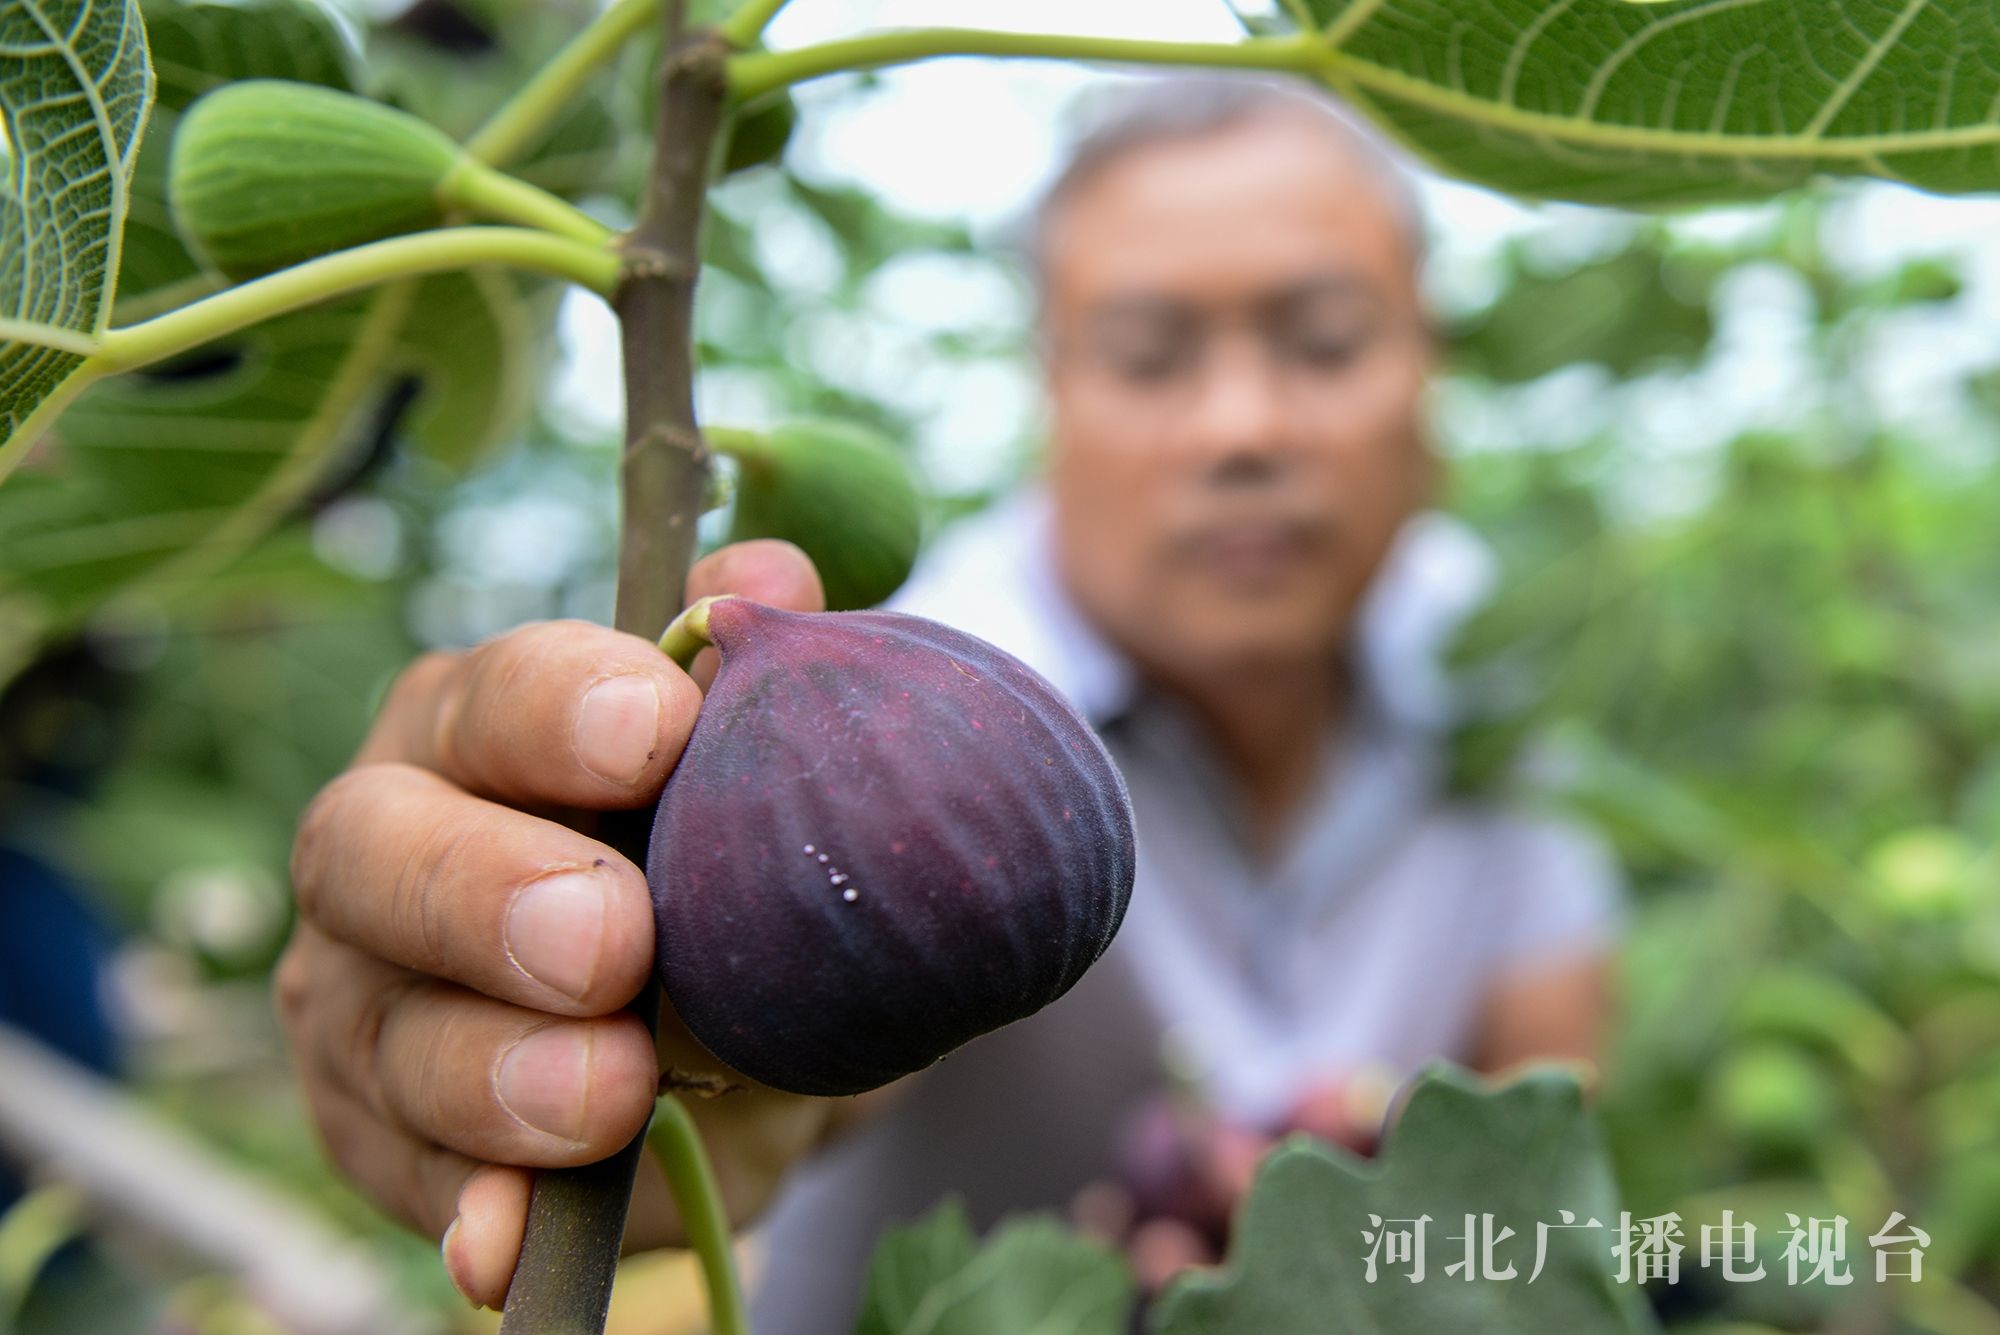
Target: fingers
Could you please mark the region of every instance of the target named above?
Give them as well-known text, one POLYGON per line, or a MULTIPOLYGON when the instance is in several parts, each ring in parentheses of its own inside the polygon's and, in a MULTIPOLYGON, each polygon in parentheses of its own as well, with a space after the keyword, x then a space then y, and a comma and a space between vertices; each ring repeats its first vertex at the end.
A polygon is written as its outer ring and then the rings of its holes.
POLYGON ((690 679, 647 640, 577 620, 525 625, 461 655, 429 655, 415 663, 394 686, 356 762, 400 761, 438 772, 469 791, 514 803, 617 809, 641 805, 655 795, 681 752, 700 704, 699 692, 690 679))
MULTIPOLYGON (((356 762, 400 761, 435 771, 470 791, 512 803, 606 810, 639 807, 656 796, 684 746, 700 704, 699 688, 648 640, 578 620, 525 625, 461 655, 433 654, 417 661, 395 684, 356 762)), ((788 543, 766 540, 730 545, 696 564, 687 584, 690 598, 730 592, 795 610, 818 610, 824 603, 818 576, 803 553, 788 543)))
POLYGON ((348 1178, 387 1213, 424 1235, 436 1236, 448 1226, 463 1187, 480 1166, 474 1160, 424 1141, 376 1115, 363 1101, 315 1075, 303 1075, 302 1082, 327 1154, 348 1178))
MULTIPOLYGON (((732 593, 770 606, 797 611, 821 611, 825 607, 824 592, 817 572, 803 552, 790 543, 772 538, 735 543, 719 550, 692 566, 685 591, 689 603, 703 597, 732 593)), ((689 670, 692 677, 704 691, 710 683, 719 663, 714 649, 704 649, 689 670)))
POLYGON ((809 558, 796 545, 776 539, 761 539, 731 544, 694 563, 687 580, 686 595, 690 603, 702 597, 733 593, 767 605, 800 611, 820 611, 825 607, 821 581, 809 558))
POLYGON ((476 1305, 497 1309, 503 1307, 523 1242, 533 1176, 521 1169, 500 1165, 483 1165, 469 1177, 458 1196, 455 1217, 442 1240, 441 1250, 447 1271, 459 1292, 476 1305))
POLYGON ((468 795, 437 775, 406 764, 372 764, 348 771, 318 794, 303 817, 293 850, 292 877, 302 915, 328 936, 408 968, 459 982, 494 997, 565 1015, 604 1014, 636 996, 652 964, 655 929, 644 873, 608 846, 562 825, 468 795))
POLYGON ((287 964, 293 974, 310 973, 290 1024, 300 1065, 334 1088, 359 1100, 382 1120, 419 1139, 476 1159, 531 1166, 566 1166, 596 1161, 628 1142, 645 1121, 658 1083, 651 1038, 635 1016, 556 1019, 394 967, 313 933, 308 926, 294 949, 306 953, 304 969, 287 964))

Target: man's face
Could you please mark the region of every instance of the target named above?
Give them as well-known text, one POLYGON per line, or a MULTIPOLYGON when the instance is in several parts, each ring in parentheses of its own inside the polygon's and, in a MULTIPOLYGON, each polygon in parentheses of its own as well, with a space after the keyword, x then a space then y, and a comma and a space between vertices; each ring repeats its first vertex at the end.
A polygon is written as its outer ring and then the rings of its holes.
POLYGON ((1050 464, 1059 568, 1085 613, 1149 671, 1171 681, 1326 662, 1337 654, 1357 603, 1401 522, 1425 499, 1430 471, 1420 404, 1431 357, 1408 236, 1389 189, 1329 128, 1298 114, 1257 115, 1215 133, 1131 150, 1082 182, 1051 218, 1045 238, 1044 332, 1053 421, 1050 464))

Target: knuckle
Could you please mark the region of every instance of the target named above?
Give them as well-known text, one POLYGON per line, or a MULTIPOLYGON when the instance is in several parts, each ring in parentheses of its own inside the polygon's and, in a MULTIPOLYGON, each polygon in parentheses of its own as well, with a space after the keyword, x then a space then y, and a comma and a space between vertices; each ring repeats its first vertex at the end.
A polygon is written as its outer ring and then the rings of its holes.
POLYGON ((273 973, 273 995, 280 1018, 288 1028, 295 1028, 302 1019, 312 991, 309 950, 296 935, 282 954, 273 973))
POLYGON ((430 739, 431 749, 447 772, 462 772, 478 757, 472 753, 486 733, 486 711, 494 701, 513 699, 530 673, 562 645, 574 641, 584 623, 573 621, 539 621, 521 625, 491 638, 472 648, 457 662, 456 670, 440 683, 430 739))
POLYGON ((420 655, 409 663, 395 678, 386 694, 381 714, 395 714, 410 707, 411 702, 429 696, 439 684, 457 670, 467 654, 442 650, 431 650, 420 655))
POLYGON ((385 1043, 392 1017, 402 1000, 411 993, 412 983, 387 984, 368 994, 357 1009, 352 1027, 346 1037, 343 1067, 353 1090, 378 1116, 387 1117, 388 1091, 385 1085, 385 1043))
POLYGON ((367 1139, 365 1130, 354 1117, 338 1113, 328 1106, 328 1100, 308 1096, 308 1103, 319 1138, 330 1160, 355 1182, 365 1182, 366 1155, 362 1152, 367 1139))
POLYGON ((401 866, 389 896, 389 922, 407 949, 404 964, 434 974, 446 967, 450 934, 451 887, 462 881, 468 854, 482 842, 478 821, 462 818, 438 821, 423 831, 401 866))
POLYGON ((439 1126, 462 1120, 458 1113, 462 1094, 447 1081, 436 1078, 438 1073, 452 1069, 464 1060, 466 1054, 477 1041, 477 1035, 468 1031, 461 1007, 441 1008, 425 1032, 417 1036, 414 1058, 410 1063, 411 1080, 400 1101, 410 1110, 414 1124, 421 1126, 439 1126))
POLYGON ((329 844, 338 844, 336 828, 356 770, 348 770, 320 788, 302 812, 295 833, 289 865, 290 877, 300 912, 310 918, 315 912, 324 851, 329 844))
POLYGON ((342 847, 362 847, 368 831, 354 828, 354 820, 368 809, 367 795, 379 791, 383 785, 401 782, 422 771, 398 762, 376 762, 354 766, 332 779, 315 794, 301 815, 295 834, 290 861, 290 877, 300 914, 308 918, 318 918, 329 870, 337 864, 342 847))

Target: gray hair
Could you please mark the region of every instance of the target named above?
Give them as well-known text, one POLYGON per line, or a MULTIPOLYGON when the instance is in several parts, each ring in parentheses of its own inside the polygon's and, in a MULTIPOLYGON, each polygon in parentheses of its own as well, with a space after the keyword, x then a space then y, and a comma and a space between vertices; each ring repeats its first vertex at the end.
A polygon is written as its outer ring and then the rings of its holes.
POLYGON ((1317 118, 1377 177, 1402 223, 1414 263, 1421 263, 1426 246, 1424 217, 1412 178, 1375 131, 1356 120, 1331 98, 1280 76, 1206 72, 1171 74, 1105 85, 1086 95, 1079 108, 1081 128, 1065 165, 1029 214, 1020 234, 1025 265, 1038 293, 1044 284, 1047 236, 1051 221, 1082 186, 1118 159, 1150 146, 1203 137, 1255 119, 1283 116, 1317 118))

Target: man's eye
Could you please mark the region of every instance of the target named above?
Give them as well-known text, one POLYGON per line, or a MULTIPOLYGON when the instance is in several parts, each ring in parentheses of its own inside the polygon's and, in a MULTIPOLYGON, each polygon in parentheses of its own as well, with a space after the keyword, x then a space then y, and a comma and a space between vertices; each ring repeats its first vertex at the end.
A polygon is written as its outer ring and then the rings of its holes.
POLYGON ((1185 369, 1192 355, 1191 341, 1167 336, 1127 339, 1107 344, 1103 350, 1104 363, 1119 377, 1138 383, 1155 383, 1171 379, 1185 369))
POLYGON ((1337 329, 1297 329, 1285 331, 1276 341, 1281 355, 1286 359, 1305 368, 1317 370, 1333 370, 1347 366, 1359 358, 1367 349, 1372 340, 1369 331, 1351 328, 1337 329))

